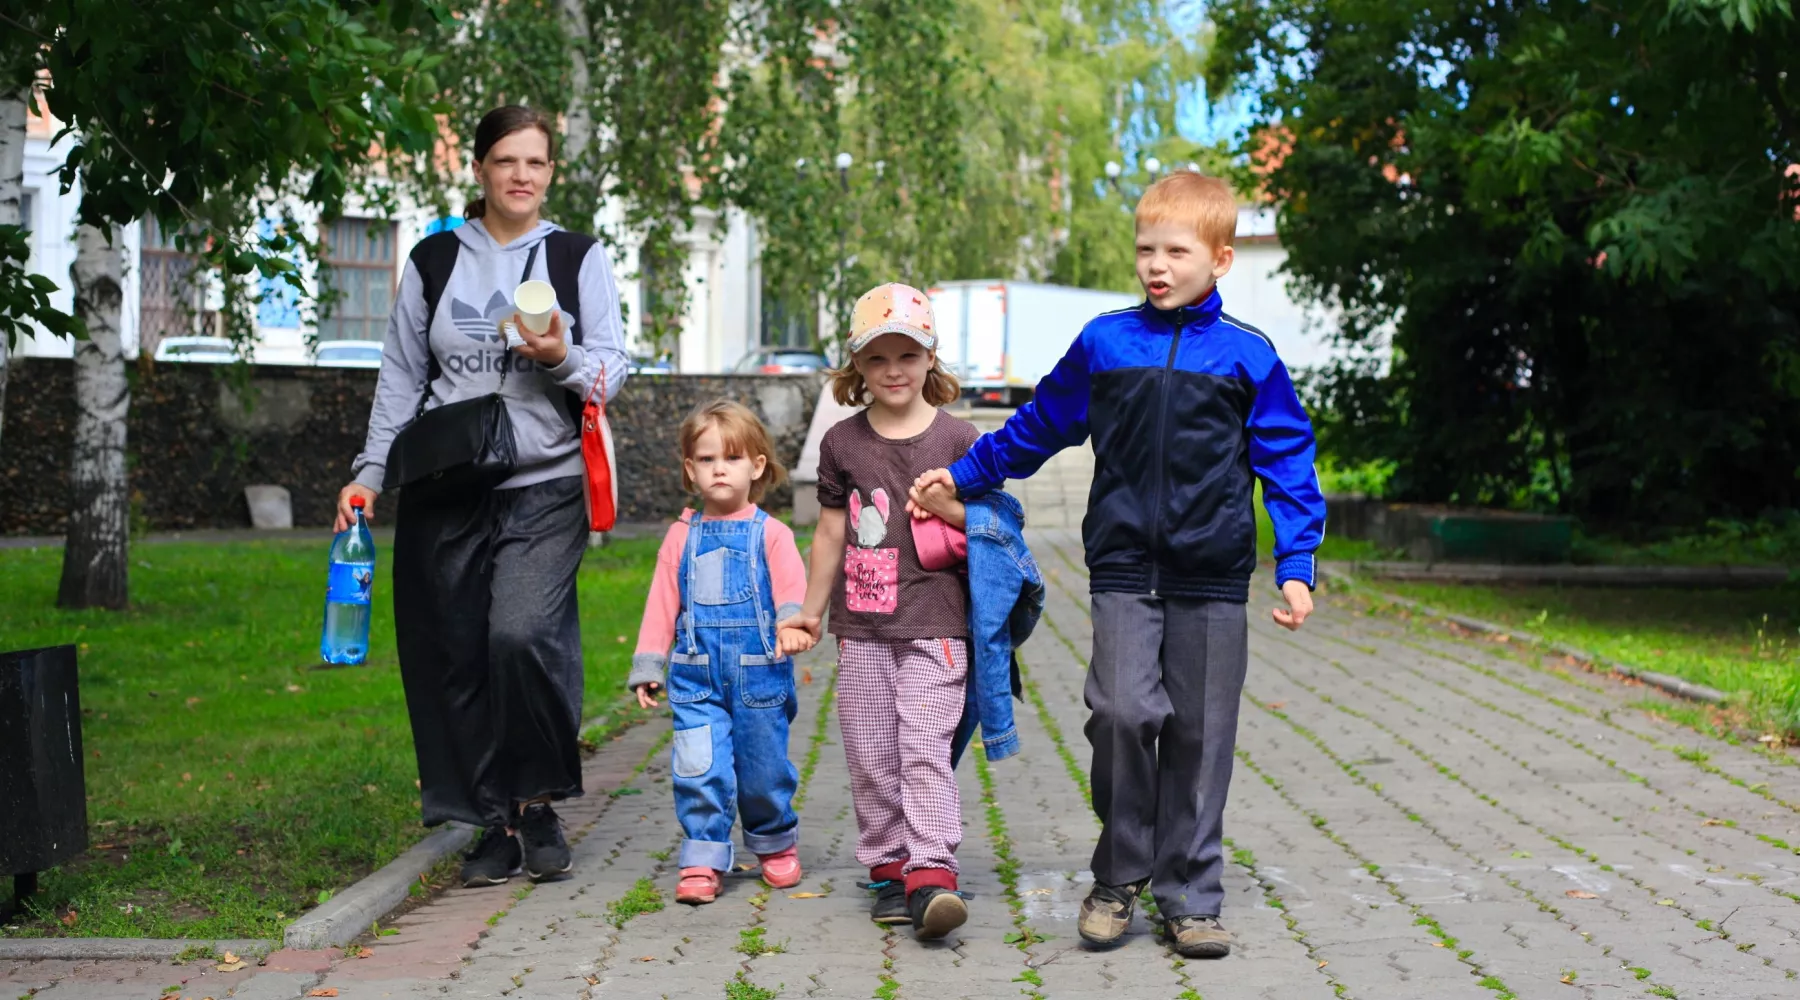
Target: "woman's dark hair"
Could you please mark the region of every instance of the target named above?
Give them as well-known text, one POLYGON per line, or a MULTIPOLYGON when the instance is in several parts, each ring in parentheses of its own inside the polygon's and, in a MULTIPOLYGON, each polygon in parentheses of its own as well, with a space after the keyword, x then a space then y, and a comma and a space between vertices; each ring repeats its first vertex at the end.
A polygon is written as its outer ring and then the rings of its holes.
MULTIPOLYGON (((524 106, 510 105, 494 109, 483 116, 476 129, 473 154, 475 162, 482 162, 499 141, 512 134, 534 128, 543 133, 548 143, 550 160, 554 162, 556 158, 556 135, 553 121, 545 112, 524 106)), ((478 197, 465 208, 464 218, 470 220, 482 218, 486 208, 485 197, 478 197)))

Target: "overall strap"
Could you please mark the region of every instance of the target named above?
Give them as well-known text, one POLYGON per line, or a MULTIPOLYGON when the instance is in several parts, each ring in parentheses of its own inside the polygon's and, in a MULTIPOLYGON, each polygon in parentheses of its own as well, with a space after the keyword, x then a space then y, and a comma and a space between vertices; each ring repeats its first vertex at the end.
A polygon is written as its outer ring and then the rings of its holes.
POLYGON ((692 595, 697 563, 703 513, 696 509, 688 523, 688 533, 683 552, 679 578, 681 599, 677 628, 678 635, 685 633, 688 639, 689 655, 700 653, 696 640, 692 609, 692 595))
POLYGON ((774 640, 777 622, 773 619, 775 609, 771 571, 767 561, 765 539, 767 512, 758 507, 752 519, 752 525, 749 535, 750 555, 757 570, 752 574, 757 591, 755 602, 759 627, 758 632, 764 646, 765 654, 773 659, 779 651, 774 640))

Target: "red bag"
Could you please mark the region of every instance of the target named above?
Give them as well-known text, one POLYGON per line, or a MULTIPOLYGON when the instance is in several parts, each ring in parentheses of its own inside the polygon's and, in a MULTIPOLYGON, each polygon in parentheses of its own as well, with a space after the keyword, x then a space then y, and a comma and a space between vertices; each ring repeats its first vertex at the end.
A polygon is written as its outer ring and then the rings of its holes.
POLYGON ((584 486, 591 531, 603 532, 612 530, 616 522, 617 500, 617 485, 613 474, 614 458, 613 441, 605 415, 605 367, 603 363, 599 376, 584 400, 581 424, 581 448, 585 467, 584 486))

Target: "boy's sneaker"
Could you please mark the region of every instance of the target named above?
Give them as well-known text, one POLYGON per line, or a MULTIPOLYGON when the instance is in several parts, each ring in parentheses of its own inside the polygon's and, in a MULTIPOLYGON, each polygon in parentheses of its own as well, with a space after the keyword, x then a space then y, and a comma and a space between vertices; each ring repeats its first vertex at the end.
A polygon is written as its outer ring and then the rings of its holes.
POLYGON ((882 881, 859 883, 861 887, 873 890, 876 894, 871 907, 870 915, 873 922, 885 925, 899 925, 911 923, 912 917, 909 911, 904 882, 898 878, 882 881))
POLYGON ((936 886, 924 886, 913 891, 908 902, 911 918, 917 937, 923 941, 941 938, 965 923, 968 917, 967 904, 956 891, 936 886))
POLYGON ((1129 928, 1135 904, 1148 880, 1114 886, 1097 882, 1081 905, 1078 926, 1079 935, 1090 943, 1103 946, 1115 945, 1129 928))
POLYGON ((535 882, 550 881, 566 877, 572 868, 571 852, 562 831, 560 819, 548 804, 536 803, 526 807, 518 822, 519 837, 523 844, 524 868, 529 878, 535 882))
POLYGON ((503 827, 495 826, 483 831, 478 842, 465 853, 461 871, 461 880, 464 887, 476 887, 503 884, 520 871, 522 853, 518 840, 503 827))
POLYGON ((1189 915, 1171 919, 1166 924, 1165 933, 1177 953, 1188 958, 1220 958, 1228 955, 1233 941, 1232 935, 1220 924, 1216 916, 1189 915))

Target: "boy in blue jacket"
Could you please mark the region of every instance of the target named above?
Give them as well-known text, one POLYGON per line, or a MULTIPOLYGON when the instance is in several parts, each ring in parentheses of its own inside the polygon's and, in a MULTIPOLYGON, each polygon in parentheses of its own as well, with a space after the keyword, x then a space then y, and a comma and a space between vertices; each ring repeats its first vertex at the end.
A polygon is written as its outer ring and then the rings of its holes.
POLYGON ((1079 933, 1092 944, 1111 945, 1125 935, 1138 894, 1149 885, 1174 948, 1186 957, 1223 957, 1233 941, 1218 919, 1223 898, 1222 817, 1231 776, 1240 697, 1248 663, 1246 606, 1256 558, 1253 481, 1260 478, 1275 534, 1276 582, 1287 605, 1272 611, 1277 624, 1297 630, 1309 614, 1325 511, 1313 466, 1315 438, 1287 371, 1265 334, 1223 313, 1216 282, 1231 268, 1237 211, 1232 191, 1219 179, 1178 172, 1146 190, 1136 210, 1136 270, 1147 301, 1091 320, 1029 402, 998 431, 982 436, 956 464, 919 477, 914 498, 950 491, 971 498, 1032 474, 1057 452, 1092 437, 1096 468, 1083 530, 1092 597, 1093 653, 1086 683, 1093 805, 1103 826, 1091 866, 1097 882, 1082 906, 1079 933))

